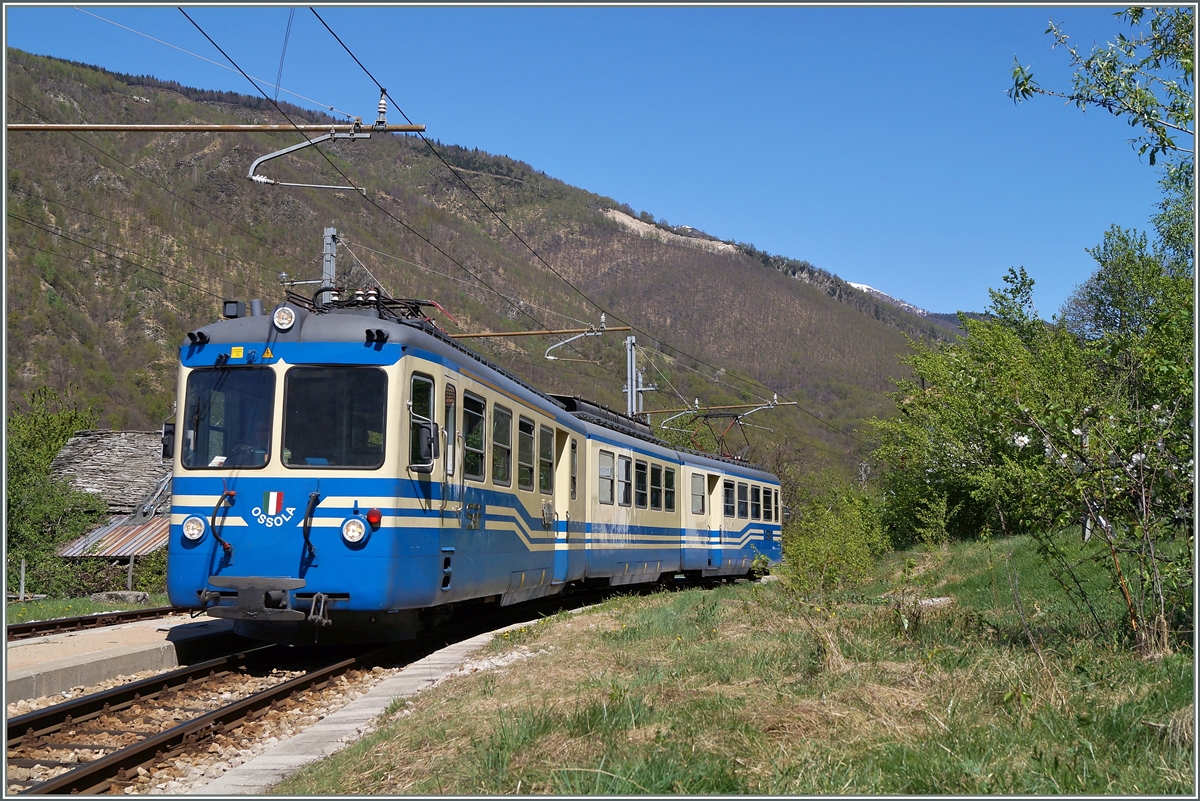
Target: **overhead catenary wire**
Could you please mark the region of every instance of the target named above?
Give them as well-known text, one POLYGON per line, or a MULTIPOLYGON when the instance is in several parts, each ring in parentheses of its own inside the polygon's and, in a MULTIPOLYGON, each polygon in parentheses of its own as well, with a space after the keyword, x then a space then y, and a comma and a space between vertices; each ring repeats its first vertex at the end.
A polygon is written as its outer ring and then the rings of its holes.
MULTIPOLYGON (((100 254, 128 264, 136 268, 159 276, 166 280, 189 288, 220 300, 222 296, 204 288, 133 261, 90 244, 74 237, 58 229, 48 227, 6 211, 6 216, 35 228, 86 248, 100 254)), ((74 259, 64 254, 46 250, 27 243, 14 242, 12 243, 29 249, 63 258, 72 261, 82 262, 82 259, 74 259)))
MULTIPOLYGON (((431 274, 440 276, 459 283, 471 284, 466 280, 434 269, 426 265, 411 261, 367 247, 361 243, 355 242, 354 246, 382 257, 394 260, 401 263, 416 267, 431 274)), ((586 326, 589 322, 564 313, 538 306, 527 301, 513 298, 497 292, 497 295, 515 306, 525 305, 543 312, 557 316, 586 326)), ((345 239, 339 238, 340 243, 345 239)))
MULTIPOLYGON (((536 259, 582 298, 598 310, 607 314, 615 320, 630 325, 632 329, 642 335, 658 341, 664 346, 714 370, 721 369, 664 342, 618 316, 600 305, 555 269, 504 220, 470 185, 454 167, 447 162, 422 133, 418 134, 422 140, 443 165, 448 168, 462 184, 498 222, 516 238, 536 259)), ((329 26, 315 9, 310 6, 310 10, 346 52, 392 103, 394 108, 411 124, 411 120, 395 100, 390 95, 383 86, 334 31, 329 26)), ((830 430, 859 442, 863 441, 846 432, 831 425, 815 414, 805 409, 797 403, 796 407, 830 430)), ((764 389, 774 392, 771 388, 751 379, 741 379, 764 389)))
POLYGON ((359 266, 364 270, 375 284, 378 287, 386 294, 391 295, 391 294, 382 283, 358 257, 351 249, 348 244, 339 238, 337 243, 345 249, 359 266))
MULTIPOLYGON (((219 216, 188 200, 176 194, 169 189, 154 181, 147 176, 143 175, 135 169, 126 164, 110 154, 105 152, 101 149, 90 143, 85 140, 80 139, 80 141, 98 151, 103 155, 111 159, 122 166, 129 170, 133 173, 139 176, 148 181, 160 189, 172 195, 178 199, 182 200, 190 205, 191 205, 204 213, 224 222, 228 223, 229 221, 225 220, 219 216)), ((141 265, 136 265, 135 263, 128 260, 102 250, 98 248, 93 248, 85 243, 74 240, 69 237, 59 233, 58 235, 62 236, 70 241, 74 241, 79 243, 81 246, 88 247, 97 252, 102 253, 121 260, 138 267, 141 269, 147 269, 151 272, 157 274, 166 279, 182 285, 191 287, 214 297, 218 297, 212 293, 195 286, 184 281, 179 280, 160 272, 145 267, 141 265)), ((512 232, 515 237, 533 253, 538 259, 540 261, 549 269, 569 286, 583 297, 586 301, 590 303, 597 308, 603 310, 603 307, 601 307, 589 298, 576 287, 567 279, 560 274, 552 267, 541 258, 540 254, 526 243, 518 234, 514 231, 497 215, 496 215, 499 220, 504 224, 506 228, 512 232)), ((517 303, 500 293, 493 288, 467 268, 456 260, 451 257, 435 245, 430 241, 418 233, 413 231, 413 233, 436 249, 440 253, 450 259, 454 263, 456 264, 475 279, 477 281, 493 291, 497 296, 510 302, 511 303, 517 303)), ((859 442, 863 441, 845 432, 840 430, 833 427, 826 423, 818 417, 817 417, 802 407, 799 407, 801 411, 812 416, 819 422, 829 428, 836 433, 844 435, 859 442)), ((692 359, 711 368, 716 369, 713 365, 710 365, 702 360, 690 355, 685 352, 666 343, 660 343, 665 347, 682 355, 690 359, 692 359)), ((236 226, 232 226, 236 229, 244 233, 257 239, 261 242, 270 246, 275 249, 279 250, 278 246, 272 244, 260 238, 255 236, 249 232, 239 228, 236 226)), ((689 366, 679 363, 683 367, 687 369, 693 370, 699 374, 704 376, 704 373, 689 366)), ((402 225, 403 225, 411 231, 412 229, 397 218, 392 215, 388 214, 388 216, 393 218, 402 225)), ((770 389, 757 382, 751 381, 753 380, 748 380, 747 383, 752 383, 756 385, 765 389, 770 389)), ((293 92, 289 92, 289 94, 292 94, 314 103, 318 101, 314 101, 301 95, 297 95, 293 92)), ((481 203, 491 211, 495 216, 496 212, 493 210, 480 198, 481 203)), ((540 310, 553 314, 561 314, 551 310, 545 309, 540 310)), ((645 336, 651 336, 640 329, 633 328, 645 336)), ((653 365, 653 361, 652 364, 659 373, 662 374, 662 372, 657 365, 653 365)), ((569 319, 575 319, 578 321, 577 318, 572 318, 568 315, 560 315, 569 319)), ((292 254, 283 252, 291 258, 297 258, 292 254)), ((196 248, 201 251, 210 253, 213 251, 208 251, 201 248, 196 248)), ((534 308, 541 308, 531 305, 533 304, 524 304, 522 301, 521 305, 528 305, 534 308)), ((440 154, 437 154, 437 152, 434 148, 433 152, 441 159, 440 154)), ((447 164, 446 165, 447 167, 453 171, 454 171, 454 168, 447 164)), ((457 280, 461 281, 462 279, 453 278, 452 276, 446 276, 454 279, 452 280, 457 280)), ((575 371, 568 371, 580 375, 584 375, 575 371)), ((280 88, 277 84, 273 86, 278 90, 280 88)), ((264 81, 263 83, 268 86, 272 86, 272 84, 268 84, 264 81)), ((466 185, 469 190, 471 188, 467 185, 465 181, 462 182, 466 185)), ((98 215, 94 215, 101 219, 106 219, 98 215)), ((534 322, 538 322, 536 319, 529 315, 533 320, 534 318, 534 322)), ((203 57, 197 56, 198 58, 202 58, 203 60, 208 61, 208 59, 203 59, 203 57)), ((612 316, 616 319, 621 319, 615 315, 612 316)), ((33 225, 37 225, 29 221, 25 221, 33 225)), ((258 79, 251 79, 252 83, 258 79)), ((30 108, 30 110, 37 114, 37 112, 30 108)), ((67 208, 71 208, 64 205, 66 204, 60 204, 67 208)), ((380 209, 382 211, 387 214, 386 210, 380 209)), ((374 205, 378 208, 378 204, 372 203, 374 205)), ((733 387, 733 385, 725 384, 728 386, 733 387)), ((458 179, 463 180, 460 175, 458 179)), ((278 91, 276 94, 276 99, 278 96, 278 91)), ((47 201, 52 203, 56 201, 54 201, 47 201)), ((281 60, 281 68, 282 66, 282 58, 281 60)), ((422 140, 426 138, 422 136, 422 140)), ((473 194, 474 194, 474 190, 471 190, 473 194)), ((250 78, 250 75, 245 77, 250 78)), ((284 114, 285 118, 288 115, 284 114)), ((432 145, 429 145, 432 150, 432 145)), ((358 256, 355 256, 356 261, 358 256)), ((137 34, 139 32, 133 31, 137 34)), ((217 62, 210 62, 215 64, 217 62)), ((29 108, 28 105, 24 107, 29 108)), ((427 140, 426 139, 426 143, 429 144, 427 140)), ((68 257, 63 256, 64 259, 68 257)), ((432 270, 431 270, 431 272, 437 272, 432 270)), ((332 107, 329 108, 333 111, 332 107)), ((190 247, 196 247, 194 246, 187 246, 190 247)), ((62 255, 60 254, 53 254, 56 255, 62 255)), ((118 27, 124 27, 123 25, 118 27)), ((173 45, 167 45, 173 47, 173 45)), ((182 51, 186 53, 188 51, 182 51)), ((223 66, 222 64, 217 66, 223 66)), ((10 95, 10 99, 13 99, 10 95)), ((39 113, 38 116, 42 116, 39 113)), ((326 157, 327 161, 328 159, 327 155, 326 157)), ((724 381, 719 383, 725 383, 724 381)), ((671 389, 674 389, 673 385, 671 389)), ((676 389, 676 395, 678 392, 676 389)), ((174 48, 177 49, 182 49, 180 48, 174 48)), ((196 55, 194 54, 189 54, 190 55, 196 55)), ((87 212, 82 212, 85 213, 91 213, 87 212)), ((33 247, 31 246, 25 246, 28 247, 33 247)), ((351 255, 354 256, 353 252, 351 255)), ((83 13, 88 13, 87 11, 83 13)), ((158 39, 154 41, 159 41, 158 39)), ((162 44, 167 44, 166 42, 162 44)), ((240 72, 240 67, 238 71, 240 72)), ((246 73, 241 73, 244 75, 246 73)), ((287 89, 283 91, 288 91, 287 89)), ((401 111, 402 115, 404 113, 401 111)), ((345 113, 344 111, 340 113, 345 113)), ((443 158, 443 163, 445 163, 443 158)), ((46 228, 42 230, 47 230, 46 228)), ((44 250, 40 252, 45 252, 44 250)), ((314 10, 314 14, 316 13, 314 10)), ((212 41, 210 38, 210 42, 212 41)), ((289 122, 291 121, 289 118, 289 122)), ((150 38, 154 37, 147 37, 150 38)), ((475 196, 478 197, 478 195, 475 196)), ((584 321, 579 321, 580 322, 584 321)))
MULTIPOLYGON (((125 230, 143 234, 169 242, 181 248, 222 258, 233 264, 251 268, 259 268, 259 266, 238 260, 226 252, 206 248, 185 242, 167 233, 162 233, 127 225, 123 222, 43 196, 17 186, 9 191, 36 199, 44 203, 57 206, 81 214, 119 226, 124 226, 125 230)), ((319 261, 321 257, 316 257, 315 261, 319 261)))
MULTIPOLYGON (((92 149, 176 199, 227 225, 232 229, 270 248, 279 254, 301 264, 307 262, 275 244, 207 209, 167 187, 89 141, 73 132, 67 132, 82 144, 92 149)), ((41 119, 47 119, 40 112, 9 94, 7 96, 10 101, 19 105, 41 119)))
MULTIPOLYGON (((76 7, 78 11, 110 24, 208 63, 231 72, 236 71, 228 66, 204 57, 165 41, 80 8, 76 7)), ((266 85, 288 94, 352 119, 352 115, 333 106, 282 88, 281 86, 262 81, 266 85)), ((291 22, 289 17, 289 31, 291 22)))
POLYGON ((274 100, 278 102, 279 88, 281 81, 288 43, 295 14, 295 6, 289 9, 289 15, 283 44, 279 66, 276 79, 275 92, 274 100))
MULTIPOLYGON (((473 277, 480 283, 498 296, 503 297, 494 287, 415 229, 380 205, 344 173, 322 149, 314 144, 284 110, 268 96, 250 76, 205 32, 203 28, 182 9, 178 8, 180 12, 251 84, 268 102, 272 102, 278 112, 309 142, 334 170, 368 202, 375 208, 402 226, 473 277)), ((520 307, 519 312, 535 322, 541 328, 549 327, 520 307)))

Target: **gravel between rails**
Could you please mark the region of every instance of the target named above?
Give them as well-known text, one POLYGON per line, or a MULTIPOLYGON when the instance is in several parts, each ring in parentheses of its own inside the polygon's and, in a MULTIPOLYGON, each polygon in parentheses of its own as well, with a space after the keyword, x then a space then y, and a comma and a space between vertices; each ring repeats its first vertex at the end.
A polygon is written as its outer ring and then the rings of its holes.
MULTIPOLYGON (((197 750, 138 770, 123 786, 112 791, 127 794, 178 794, 203 786, 226 771, 251 759, 341 708, 368 691, 379 682, 396 674, 401 667, 376 668, 351 670, 333 679, 323 689, 303 691, 279 707, 271 709, 255 720, 243 724, 227 734, 217 734, 197 750)), ((168 671, 144 671, 132 675, 122 676, 88 687, 77 687, 56 695, 13 702, 6 709, 9 717, 50 706, 56 703, 158 675, 168 671)), ((62 769, 44 770, 9 766, 7 776, 8 781, 42 781, 60 773, 62 769)), ((21 792, 21 785, 9 785, 9 793, 21 792)))

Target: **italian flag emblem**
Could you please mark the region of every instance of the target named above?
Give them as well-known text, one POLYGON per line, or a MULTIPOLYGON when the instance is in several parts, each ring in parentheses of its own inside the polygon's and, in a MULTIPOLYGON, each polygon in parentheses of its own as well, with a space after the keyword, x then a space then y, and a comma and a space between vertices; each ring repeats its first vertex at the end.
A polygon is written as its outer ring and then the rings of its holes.
POLYGON ((282 513, 283 509, 283 492, 264 492, 263 497, 263 508, 266 515, 276 515, 282 513))

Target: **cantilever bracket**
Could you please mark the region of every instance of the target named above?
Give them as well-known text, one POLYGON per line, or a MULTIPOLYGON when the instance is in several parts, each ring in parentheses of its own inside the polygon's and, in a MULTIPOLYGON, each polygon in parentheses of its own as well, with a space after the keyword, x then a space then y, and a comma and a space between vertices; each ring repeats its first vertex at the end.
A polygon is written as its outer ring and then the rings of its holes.
POLYGON ((365 197, 367 190, 354 186, 344 186, 322 185, 276 181, 265 176, 256 174, 257 167, 264 162, 330 139, 370 139, 371 133, 367 132, 353 132, 343 133, 331 132, 261 157, 254 161, 249 170, 247 177, 257 183, 269 185, 350 190, 360 191, 365 197))
POLYGON ((553 345, 546 350, 544 358, 550 360, 583 361, 594 363, 592 360, 580 359, 564 359, 560 357, 550 355, 550 351, 556 348, 564 346, 577 339, 584 337, 598 336, 604 333, 606 329, 606 314, 602 313, 598 330, 593 328, 586 332, 581 333, 553 345))

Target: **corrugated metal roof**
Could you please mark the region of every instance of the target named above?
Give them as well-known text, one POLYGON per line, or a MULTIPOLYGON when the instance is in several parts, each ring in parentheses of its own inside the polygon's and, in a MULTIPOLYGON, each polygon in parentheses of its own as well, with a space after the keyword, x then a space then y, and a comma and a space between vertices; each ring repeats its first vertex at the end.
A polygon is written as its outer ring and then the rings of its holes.
POLYGON ((145 556, 164 546, 168 542, 170 523, 170 514, 155 515, 144 522, 138 522, 139 514, 130 516, 121 516, 111 521, 106 525, 60 548, 58 552, 61 557, 129 558, 145 556))

